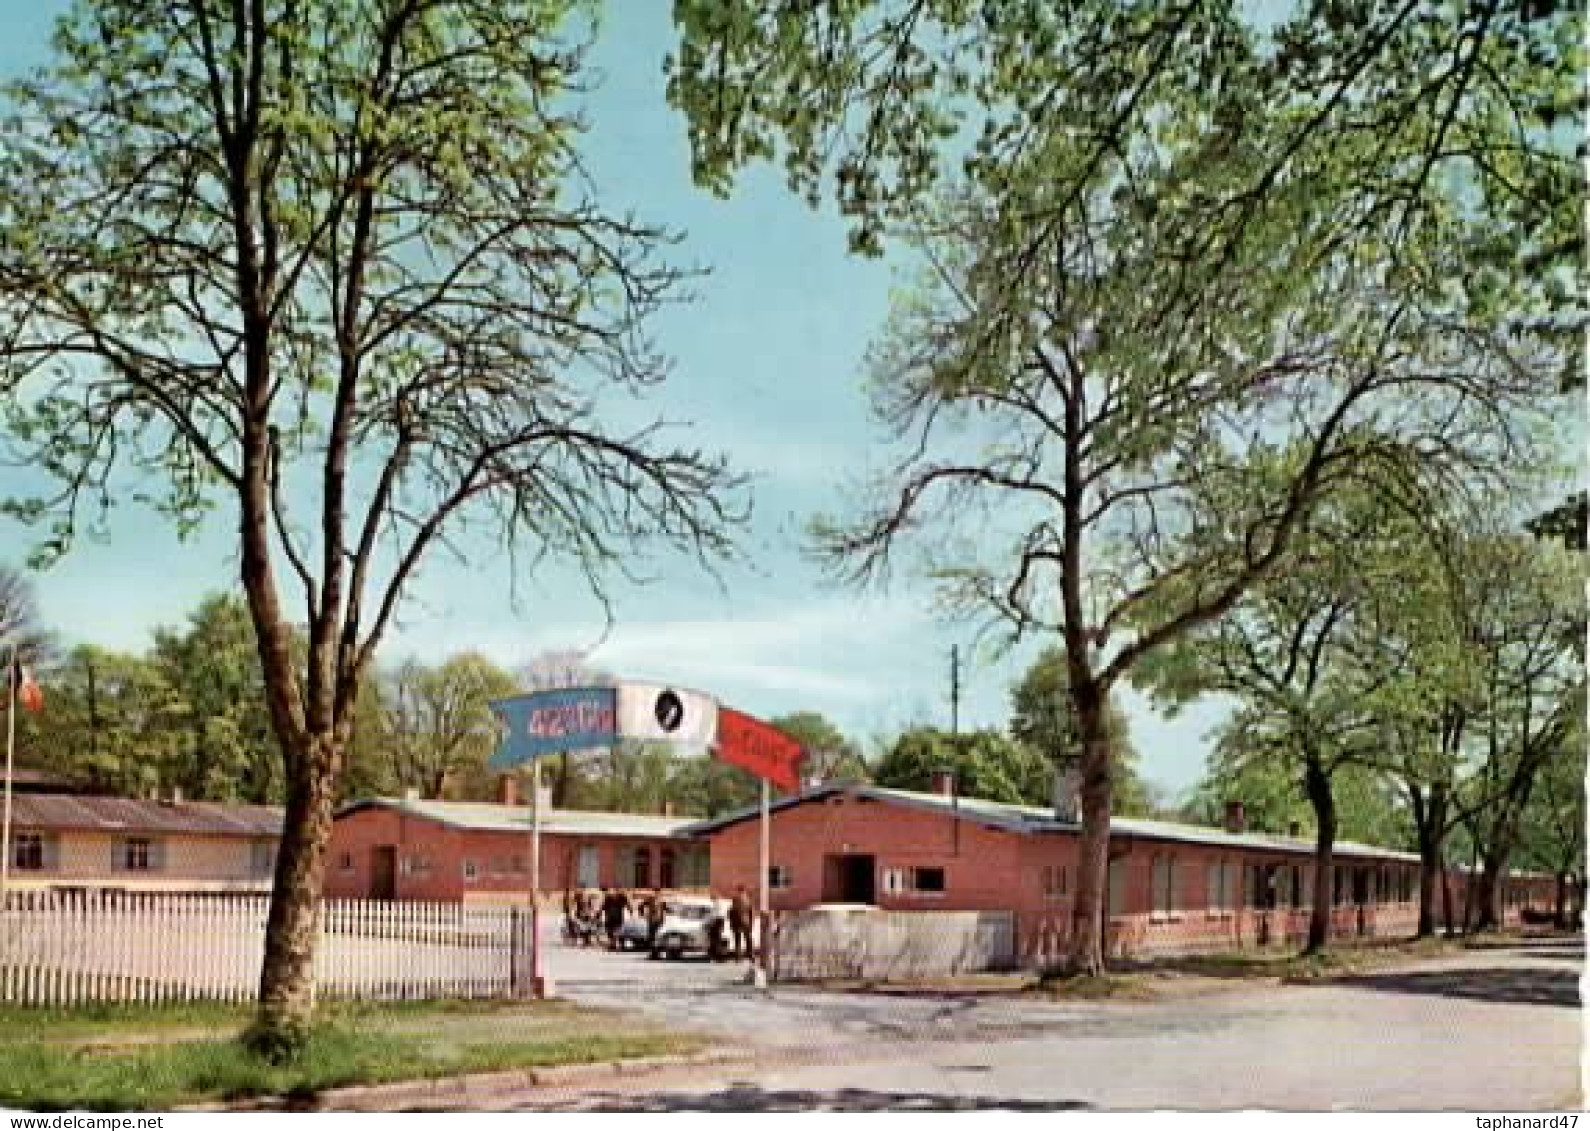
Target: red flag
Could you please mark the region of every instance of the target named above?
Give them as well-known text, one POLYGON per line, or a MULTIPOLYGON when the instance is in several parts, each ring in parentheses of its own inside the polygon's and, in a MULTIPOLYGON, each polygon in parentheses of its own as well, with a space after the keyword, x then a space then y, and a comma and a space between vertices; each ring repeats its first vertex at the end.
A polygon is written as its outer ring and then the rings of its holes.
POLYGON ((803 753, 798 741, 774 727, 755 718, 726 707, 719 707, 716 755, 722 760, 743 768, 788 792, 798 792, 800 788, 799 768, 803 753))
POLYGON ((26 709, 31 712, 40 712, 43 707, 43 692, 29 668, 19 663, 15 667, 13 679, 16 690, 16 700, 26 709))

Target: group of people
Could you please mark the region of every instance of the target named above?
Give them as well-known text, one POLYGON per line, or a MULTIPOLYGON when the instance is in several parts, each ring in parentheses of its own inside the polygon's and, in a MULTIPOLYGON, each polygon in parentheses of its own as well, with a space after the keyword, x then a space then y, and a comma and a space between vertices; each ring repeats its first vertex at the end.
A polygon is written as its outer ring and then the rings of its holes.
MULTIPOLYGON (((605 944, 611 950, 621 949, 619 934, 631 913, 639 915, 647 925, 646 947, 652 947, 666 914, 664 896, 660 888, 644 895, 604 886, 600 891, 567 889, 564 894, 564 935, 568 941, 586 946, 605 944)), ((755 918, 754 905, 743 884, 727 902, 726 914, 708 923, 709 953, 716 958, 749 958, 752 954, 752 927, 755 918)))
POLYGON ((656 890, 644 897, 638 895, 632 900, 631 895, 623 890, 604 887, 599 892, 566 890, 564 897, 565 936, 569 941, 588 946, 605 942, 610 949, 619 949, 619 933, 633 909, 643 916, 648 926, 648 946, 653 941, 664 914, 661 890, 656 890))

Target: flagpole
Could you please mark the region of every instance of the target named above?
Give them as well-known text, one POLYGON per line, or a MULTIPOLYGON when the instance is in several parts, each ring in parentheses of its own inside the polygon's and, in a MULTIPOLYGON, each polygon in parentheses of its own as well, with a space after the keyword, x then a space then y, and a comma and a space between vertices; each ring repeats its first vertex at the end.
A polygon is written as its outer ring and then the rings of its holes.
POLYGON ((537 759, 532 762, 531 791, 531 860, 530 867, 531 889, 530 925, 531 935, 531 995, 536 998, 545 998, 547 991, 546 983, 543 973, 539 905, 540 883, 540 818, 541 762, 537 759))
POLYGON ((770 919, 769 871, 770 865, 770 810, 769 802, 770 788, 768 780, 764 777, 760 780, 760 834, 759 857, 760 861, 759 908, 760 931, 757 948, 757 959, 753 974, 753 984, 759 988, 765 988, 768 983, 767 960, 770 919))
POLYGON ((3 803, 3 816, 0 820, 0 911, 5 910, 8 904, 11 855, 12 783, 14 773, 15 720, 18 699, 17 692, 18 677, 17 648, 13 642, 9 650, 7 669, 7 738, 3 803))

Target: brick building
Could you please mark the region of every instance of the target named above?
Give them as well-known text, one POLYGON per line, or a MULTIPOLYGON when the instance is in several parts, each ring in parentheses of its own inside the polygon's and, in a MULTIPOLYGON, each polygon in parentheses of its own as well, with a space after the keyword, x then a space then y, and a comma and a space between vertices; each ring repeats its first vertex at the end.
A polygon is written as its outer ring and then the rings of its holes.
MULTIPOLYGON (((955 798, 947 787, 938 793, 919 793, 857 785, 831 785, 776 802, 771 816, 770 895, 772 910, 801 910, 820 903, 868 904, 894 911, 979 910, 1015 912, 1018 955, 1036 965, 1062 953, 1068 937, 1077 876, 1079 824, 1057 818, 1055 809, 955 798)), ((1247 833, 1240 828, 1240 807, 1233 807, 1226 830, 1122 817, 1111 822, 1107 946, 1113 956, 1225 950, 1305 938, 1313 894, 1313 842, 1305 839, 1247 833)), ((1419 860, 1414 854, 1347 842, 1335 845, 1332 932, 1339 936, 1411 936, 1417 925, 1419 860)), ((755 810, 744 810, 691 828, 711 844, 711 879, 714 890, 757 887, 759 822, 755 810)), ((1509 913, 1531 902, 1544 906, 1548 882, 1510 880, 1509 913)))
MULTIPOLYGON (((505 901, 525 899, 530 884, 531 810, 526 804, 433 801, 408 798, 360 800, 343 807, 335 817, 324 886, 327 897, 449 901, 505 901)), ((692 819, 546 808, 541 809, 541 891, 552 894, 568 887, 601 887, 686 889, 705 888, 708 881, 707 847, 684 831, 692 819)))

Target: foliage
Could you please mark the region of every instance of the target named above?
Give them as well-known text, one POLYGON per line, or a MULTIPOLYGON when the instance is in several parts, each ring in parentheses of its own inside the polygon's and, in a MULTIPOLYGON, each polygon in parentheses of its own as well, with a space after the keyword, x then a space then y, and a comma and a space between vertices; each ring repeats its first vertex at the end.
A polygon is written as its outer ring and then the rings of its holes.
MULTIPOLYGON (((1051 647, 1043 651, 1012 690, 1011 736, 1028 745, 1055 765, 1074 764, 1081 756, 1082 738, 1069 688, 1069 679, 1063 649, 1051 647)), ((1112 813, 1127 816, 1152 816, 1162 808, 1137 770, 1138 753, 1131 740, 1128 719, 1112 697, 1105 714, 1114 774, 1112 813)))
POLYGON ((627 570, 647 548, 681 549, 706 563, 725 555, 744 508, 724 460, 672 442, 640 402, 669 372, 645 334, 653 313, 677 296, 682 274, 663 260, 670 233, 610 209, 577 163, 583 25, 571 0, 364 0, 108 1, 76 8, 57 28, 51 64, 10 88, 0 169, 0 394, 12 452, 53 479, 55 489, 5 503, 8 514, 47 526, 40 556, 57 556, 123 496, 143 498, 185 531, 222 503, 237 508, 238 559, 284 771, 287 810, 267 935, 261 1005, 267 1028, 300 1027, 312 1008, 313 921, 330 825, 364 677, 415 573, 430 552, 466 534, 507 550, 516 578, 549 556, 568 560, 600 596, 610 570, 627 570), (292 625, 303 625, 303 655, 292 649, 292 625))
POLYGON ((807 755, 802 770, 806 784, 842 781, 868 781, 870 773, 865 756, 859 746, 840 731, 838 727, 819 712, 800 711, 770 719, 769 723, 800 742, 807 755))
POLYGON ((41 619, 33 587, 27 576, 8 566, 0 565, 0 669, 13 654, 23 663, 37 667, 53 659, 54 644, 41 619))
POLYGON ((876 763, 872 780, 879 786, 923 792, 931 791, 934 772, 946 768, 954 773, 959 796, 1015 804, 1049 805, 1052 801, 1053 773, 1050 763, 1033 749, 991 729, 955 735, 930 727, 916 727, 903 732, 876 763))
POLYGON ((465 651, 431 666, 409 658, 381 678, 375 729, 378 743, 389 761, 391 790, 401 793, 414 788, 422 797, 488 800, 494 797, 494 777, 485 766, 498 741, 489 701, 515 693, 518 683, 506 672, 478 653, 465 651))

